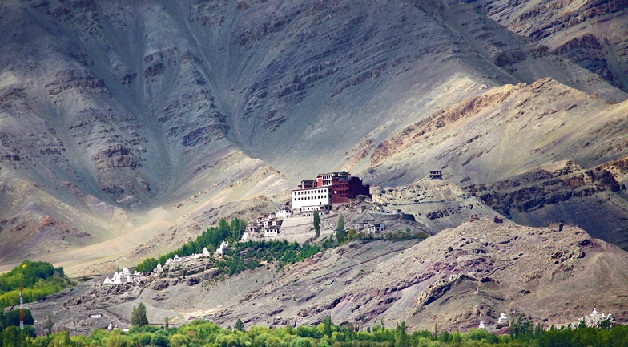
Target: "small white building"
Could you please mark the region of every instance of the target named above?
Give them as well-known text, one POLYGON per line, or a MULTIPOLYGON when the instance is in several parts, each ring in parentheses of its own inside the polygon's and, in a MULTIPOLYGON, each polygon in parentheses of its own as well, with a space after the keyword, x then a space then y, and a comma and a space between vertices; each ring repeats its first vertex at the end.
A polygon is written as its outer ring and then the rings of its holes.
POLYGON ((116 285, 128 283, 133 283, 135 279, 139 279, 140 275, 138 272, 132 275, 128 268, 123 268, 123 270, 119 272, 115 272, 112 278, 107 277, 103 282, 103 285, 116 285))
POLYGON ((501 313, 499 318, 498 319, 498 325, 503 326, 505 326, 509 324, 509 322, 508 318, 507 318, 505 313, 501 313))
POLYGON ((385 229, 385 224, 383 223, 373 223, 368 226, 366 230, 370 233, 374 233, 383 232, 385 229))
POLYGON ((272 226, 264 229, 264 237, 277 237, 279 233, 279 226, 272 226))
POLYGON ((364 230, 370 233, 374 233, 381 232, 385 231, 385 224, 383 223, 376 223, 375 224, 373 220, 364 220, 366 221, 356 223, 354 224, 354 228, 356 231, 360 231, 364 230))
POLYGON ((216 251, 215 253, 220 256, 223 255, 227 251, 228 247, 228 243, 225 241, 223 241, 216 251))
POLYGON ((283 220, 281 220, 274 218, 268 218, 270 219, 265 219, 263 222, 263 227, 266 228, 272 227, 275 226, 279 226, 282 224, 283 220))
POLYGON ((282 209, 276 213, 276 217, 285 219, 286 218, 290 218, 292 215, 292 211, 288 210, 284 210, 282 209))

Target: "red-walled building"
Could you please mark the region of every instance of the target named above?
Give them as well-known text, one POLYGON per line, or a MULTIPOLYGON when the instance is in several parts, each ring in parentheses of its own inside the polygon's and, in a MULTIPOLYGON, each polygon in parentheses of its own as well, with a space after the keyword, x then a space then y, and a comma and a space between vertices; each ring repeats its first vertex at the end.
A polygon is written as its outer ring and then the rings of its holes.
POLYGON ((364 185, 360 177, 352 176, 347 172, 343 171, 341 172, 334 172, 318 175, 315 180, 303 180, 298 189, 293 191, 293 208, 297 208, 301 210, 310 210, 308 207, 310 204, 317 209, 327 209, 331 207, 328 205, 349 203, 350 199, 354 199, 359 195, 364 195, 370 197, 369 189, 369 185, 364 185), (324 203, 320 201, 320 196, 309 197, 309 192, 320 194, 317 190, 322 188, 328 189, 331 196, 331 200, 326 200, 324 203))

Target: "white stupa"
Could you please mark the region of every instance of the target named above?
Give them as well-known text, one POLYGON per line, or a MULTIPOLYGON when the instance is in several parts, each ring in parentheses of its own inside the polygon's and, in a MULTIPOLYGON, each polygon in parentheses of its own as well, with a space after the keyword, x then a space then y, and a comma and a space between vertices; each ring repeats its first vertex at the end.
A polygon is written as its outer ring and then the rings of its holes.
POLYGON ((599 314, 595 306, 594 307, 594 308, 591 314, 590 313, 590 317, 594 317, 598 315, 599 314))
POLYGON ((228 243, 225 241, 224 240, 216 251, 216 254, 219 255, 223 255, 228 248, 228 243))
POLYGON ((123 268, 123 270, 119 272, 114 272, 114 274, 112 278, 107 277, 102 284, 107 285, 116 285, 128 283, 133 283, 135 279, 135 278, 139 278, 139 277, 139 273, 136 272, 138 275, 134 276, 130 271, 128 268, 123 268))
POLYGON ((505 313, 501 313, 499 318, 498 319, 498 325, 508 325, 509 321, 505 313))
POLYGON ((480 329, 485 329, 485 326, 484 321, 480 321, 479 328, 480 329))

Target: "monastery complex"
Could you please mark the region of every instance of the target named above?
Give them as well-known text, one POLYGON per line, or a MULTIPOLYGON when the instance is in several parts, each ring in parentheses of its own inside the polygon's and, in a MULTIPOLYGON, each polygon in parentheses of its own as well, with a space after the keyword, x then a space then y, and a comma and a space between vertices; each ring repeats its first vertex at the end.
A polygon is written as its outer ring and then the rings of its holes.
POLYGON ((302 180, 298 188, 292 191, 292 209, 295 213, 308 212, 318 210, 320 211, 331 210, 333 204, 343 204, 348 203, 359 195, 371 196, 369 192, 369 185, 364 185, 359 177, 350 175, 346 170, 341 172, 334 172, 318 175, 314 180, 302 180))

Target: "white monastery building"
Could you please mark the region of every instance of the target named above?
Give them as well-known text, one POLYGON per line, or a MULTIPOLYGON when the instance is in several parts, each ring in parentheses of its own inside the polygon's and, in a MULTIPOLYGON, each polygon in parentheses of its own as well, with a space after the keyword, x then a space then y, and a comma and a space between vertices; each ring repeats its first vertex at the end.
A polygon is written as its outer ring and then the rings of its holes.
POLYGON ((319 187, 315 188, 297 189, 292 191, 292 208, 302 212, 328 209, 332 202, 331 187, 319 187))

